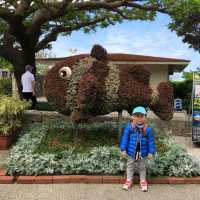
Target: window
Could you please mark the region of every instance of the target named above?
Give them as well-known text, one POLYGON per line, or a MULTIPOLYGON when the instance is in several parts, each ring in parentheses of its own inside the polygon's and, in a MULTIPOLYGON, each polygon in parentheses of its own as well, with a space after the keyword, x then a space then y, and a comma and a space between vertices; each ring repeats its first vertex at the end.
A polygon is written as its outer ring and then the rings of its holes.
POLYGON ((4 78, 8 78, 9 76, 9 75, 8 71, 2 71, 2 77, 4 78))

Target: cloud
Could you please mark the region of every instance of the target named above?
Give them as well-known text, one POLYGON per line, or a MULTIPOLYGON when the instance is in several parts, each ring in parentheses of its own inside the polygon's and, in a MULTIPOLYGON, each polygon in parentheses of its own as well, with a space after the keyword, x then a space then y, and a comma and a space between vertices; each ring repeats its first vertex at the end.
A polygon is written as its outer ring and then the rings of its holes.
POLYGON ((59 37, 57 41, 53 43, 53 47, 52 50, 54 54, 55 52, 57 58, 58 57, 64 57, 71 56, 72 54, 70 50, 76 50, 74 54, 88 53, 90 50, 88 48, 84 47, 84 43, 83 43, 80 45, 76 45, 74 44, 74 40, 70 40, 70 37, 66 38, 68 37, 59 37))
POLYGON ((177 38, 175 34, 172 33, 167 30, 162 30, 158 31, 152 30, 150 31, 148 30, 144 32, 136 31, 128 29, 126 30, 122 30, 115 28, 114 28, 110 30, 109 31, 106 36, 106 39, 103 45, 107 48, 108 52, 119 52, 136 54, 149 55, 155 56, 170 57, 180 57, 185 55, 188 51, 188 49, 186 45, 182 44, 182 43, 181 39, 177 38))
POLYGON ((106 29, 100 29, 95 33, 85 34, 80 31, 72 33, 71 37, 59 37, 56 43, 54 43, 53 48, 54 53, 59 57, 71 55, 69 49, 77 49, 76 54, 85 53, 89 53, 93 45, 97 43, 100 44, 106 48, 108 52, 113 53, 124 53, 144 55, 163 57, 188 59, 192 61, 190 65, 186 69, 186 71, 193 70, 198 66, 200 66, 199 59, 200 61, 200 55, 192 49, 188 48, 188 45, 182 42, 182 39, 176 35, 176 33, 170 31, 162 22, 158 23, 145 23, 140 22, 136 23, 128 23, 111 26, 106 29))

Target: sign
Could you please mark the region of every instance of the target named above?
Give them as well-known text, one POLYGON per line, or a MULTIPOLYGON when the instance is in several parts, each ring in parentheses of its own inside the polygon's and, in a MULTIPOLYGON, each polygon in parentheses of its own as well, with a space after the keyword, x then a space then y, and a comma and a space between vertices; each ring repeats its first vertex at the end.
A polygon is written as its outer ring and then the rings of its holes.
POLYGON ((195 142, 200 142, 200 72, 195 72, 193 75, 193 96, 192 117, 192 141, 195 142))
POLYGON ((174 100, 174 108, 177 110, 182 110, 182 99, 180 99, 178 98, 174 100))
POLYGON ((200 85, 195 85, 195 98, 198 97, 200 97, 200 85))

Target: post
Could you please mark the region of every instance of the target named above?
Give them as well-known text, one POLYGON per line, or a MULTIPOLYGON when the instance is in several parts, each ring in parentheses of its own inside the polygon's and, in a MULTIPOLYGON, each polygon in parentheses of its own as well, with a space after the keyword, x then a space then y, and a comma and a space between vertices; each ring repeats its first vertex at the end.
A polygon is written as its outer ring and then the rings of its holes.
POLYGON ((118 111, 118 119, 117 123, 118 127, 118 139, 119 143, 121 139, 122 125, 122 110, 120 111, 118 111))
POLYGON ((13 73, 12 74, 12 97, 17 98, 19 98, 18 89, 17 85, 16 80, 13 73))
POLYGON ((74 143, 78 143, 80 139, 79 136, 79 123, 75 122, 73 122, 73 129, 74 129, 73 133, 73 137, 74 143))

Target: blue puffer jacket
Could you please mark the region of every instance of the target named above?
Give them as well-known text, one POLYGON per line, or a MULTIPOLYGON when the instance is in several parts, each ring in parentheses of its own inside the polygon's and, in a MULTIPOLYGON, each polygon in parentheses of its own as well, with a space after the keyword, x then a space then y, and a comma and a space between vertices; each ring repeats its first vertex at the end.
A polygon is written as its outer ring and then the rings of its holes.
POLYGON ((124 130, 123 135, 121 141, 120 147, 121 151, 126 151, 128 155, 134 158, 135 157, 137 141, 140 140, 141 148, 140 146, 141 153, 141 157, 143 158, 147 157, 148 153, 153 154, 157 153, 156 152, 156 147, 153 134, 152 135, 152 130, 149 126, 146 130, 146 134, 140 134, 134 130, 131 123, 128 123, 125 129, 124 130))

